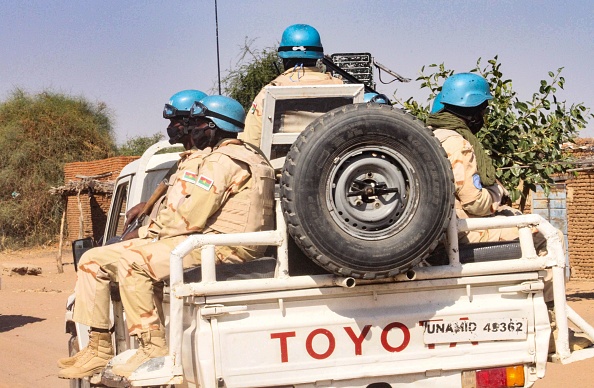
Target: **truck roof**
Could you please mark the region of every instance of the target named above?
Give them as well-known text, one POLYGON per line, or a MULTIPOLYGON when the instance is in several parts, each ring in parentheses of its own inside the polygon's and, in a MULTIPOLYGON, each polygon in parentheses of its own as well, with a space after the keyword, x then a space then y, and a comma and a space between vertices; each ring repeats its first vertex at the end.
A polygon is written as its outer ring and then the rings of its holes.
POLYGON ((169 168, 171 164, 169 162, 179 159, 179 153, 175 152, 160 154, 156 154, 158 151, 169 148, 179 148, 179 145, 172 145, 165 141, 161 141, 148 148, 140 158, 130 163, 123 168, 120 173, 119 177, 135 174, 142 172, 146 173, 152 171, 167 168, 169 168))

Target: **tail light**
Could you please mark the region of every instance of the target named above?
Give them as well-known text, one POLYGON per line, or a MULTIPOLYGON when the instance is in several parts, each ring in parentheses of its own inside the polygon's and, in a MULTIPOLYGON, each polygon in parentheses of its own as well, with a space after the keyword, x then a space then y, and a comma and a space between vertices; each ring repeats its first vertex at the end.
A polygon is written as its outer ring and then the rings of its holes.
POLYGON ((525 383, 524 368, 521 364, 518 366, 513 366, 497 368, 485 369, 470 371, 464 371, 462 374, 462 388, 500 388, 523 387, 525 383))

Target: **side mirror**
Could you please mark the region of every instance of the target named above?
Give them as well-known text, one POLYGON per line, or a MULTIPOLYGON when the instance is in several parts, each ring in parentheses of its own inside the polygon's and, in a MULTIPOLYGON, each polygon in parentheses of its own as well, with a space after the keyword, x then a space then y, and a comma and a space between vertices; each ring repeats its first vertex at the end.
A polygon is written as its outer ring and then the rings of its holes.
POLYGON ((75 271, 77 271, 78 267, 78 263, 83 254, 88 250, 94 247, 94 243, 92 237, 88 237, 83 239, 79 239, 72 242, 72 246, 73 260, 75 271))

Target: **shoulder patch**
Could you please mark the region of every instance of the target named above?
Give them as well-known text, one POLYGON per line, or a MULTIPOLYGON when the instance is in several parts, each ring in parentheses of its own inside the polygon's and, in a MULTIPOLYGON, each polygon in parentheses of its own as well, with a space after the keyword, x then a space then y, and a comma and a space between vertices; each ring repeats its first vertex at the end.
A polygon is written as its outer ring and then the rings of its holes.
POLYGON ((207 191, 211 190, 210 189, 213 185, 213 180, 203 175, 201 175, 196 183, 197 186, 207 191))
POLYGON ((194 184, 197 184, 197 174, 190 171, 184 171, 183 176, 182 174, 181 180, 194 184))
POLYGON ((483 188, 481 180, 479 175, 478 174, 474 174, 472 178, 473 178, 473 183, 476 188, 480 190, 483 188))

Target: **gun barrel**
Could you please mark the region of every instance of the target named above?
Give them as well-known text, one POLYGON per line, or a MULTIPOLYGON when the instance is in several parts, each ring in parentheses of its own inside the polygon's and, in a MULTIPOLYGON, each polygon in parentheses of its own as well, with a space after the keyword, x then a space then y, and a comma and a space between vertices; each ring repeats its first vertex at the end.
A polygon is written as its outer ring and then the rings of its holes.
POLYGON ((141 226, 147 214, 143 213, 142 213, 132 221, 124 231, 120 237, 120 241, 123 241, 124 237, 128 234, 137 229, 141 226))

